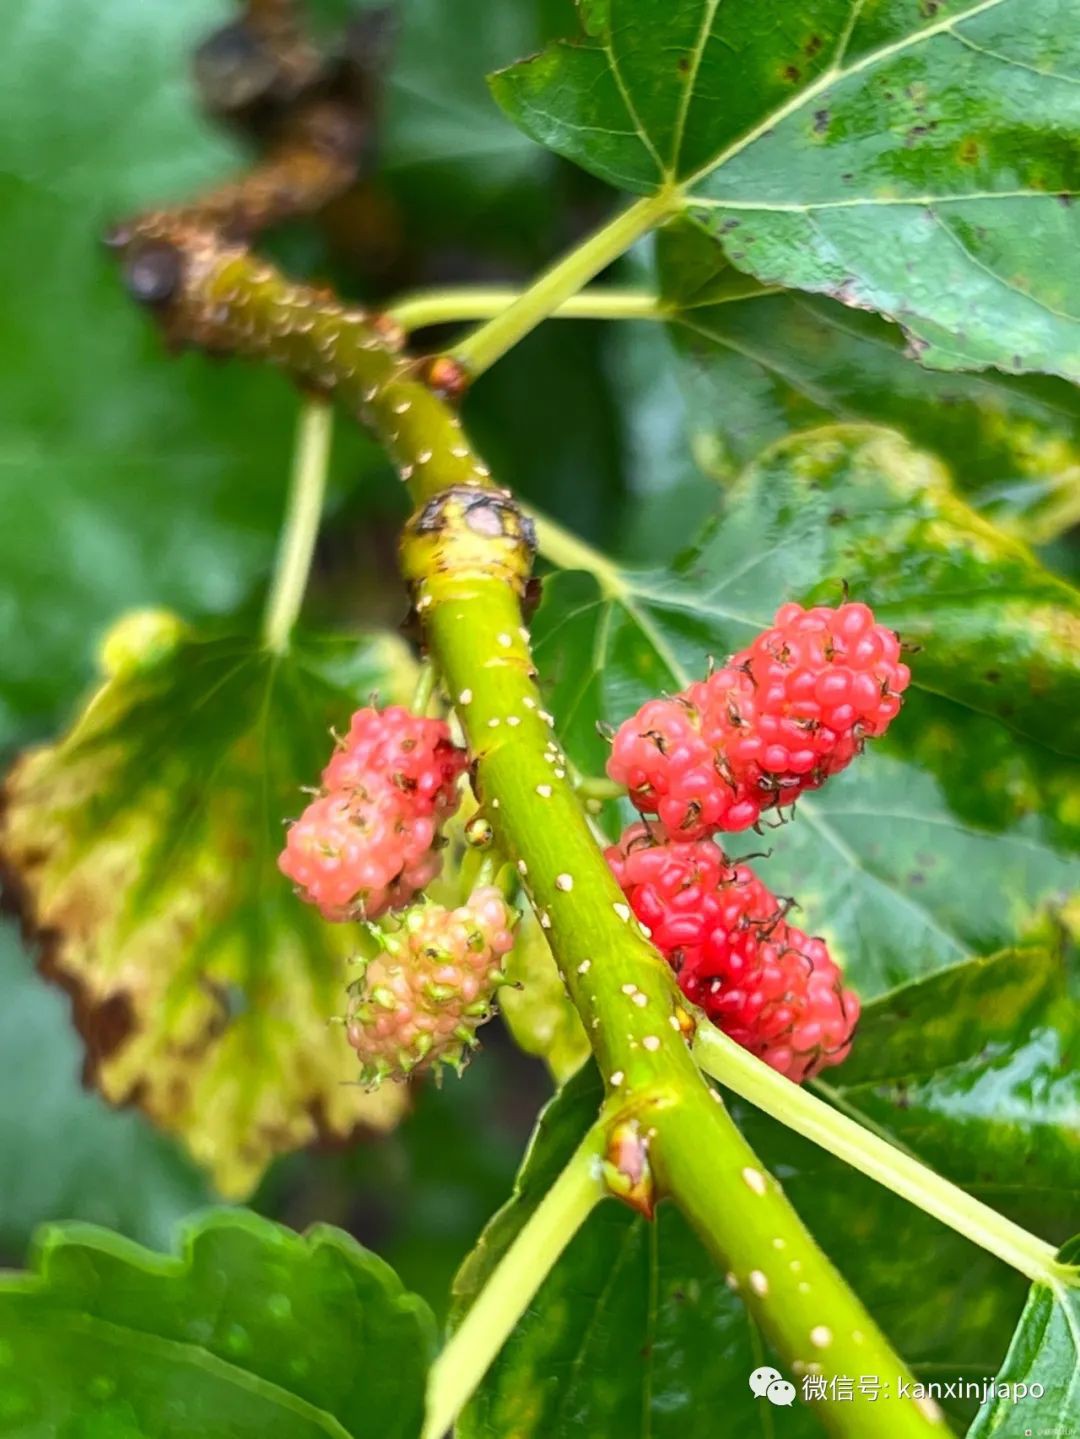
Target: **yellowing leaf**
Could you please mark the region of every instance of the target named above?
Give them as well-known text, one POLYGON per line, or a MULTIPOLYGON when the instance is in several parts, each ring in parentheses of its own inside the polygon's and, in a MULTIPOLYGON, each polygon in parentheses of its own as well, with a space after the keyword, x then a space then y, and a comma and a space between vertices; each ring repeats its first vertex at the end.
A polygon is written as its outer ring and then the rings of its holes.
POLYGON ((155 1122, 178 1135, 227 1196, 248 1193, 273 1157, 325 1134, 344 1138, 359 1127, 387 1129, 400 1114, 405 1095, 395 1086, 370 1095, 357 1086, 355 1057, 330 1017, 341 1012, 346 961, 356 942, 351 926, 329 924, 297 900, 275 866, 284 821, 304 804, 299 787, 316 777, 327 753, 328 732, 376 689, 385 702, 406 697, 410 681, 406 652, 390 638, 308 644, 285 656, 268 654, 250 639, 177 636, 167 645, 156 642, 119 665, 65 740, 23 756, 8 779, 0 828, 0 856, 17 892, 25 925, 41 942, 46 973, 70 990, 91 1076, 111 1103, 138 1103, 155 1122))

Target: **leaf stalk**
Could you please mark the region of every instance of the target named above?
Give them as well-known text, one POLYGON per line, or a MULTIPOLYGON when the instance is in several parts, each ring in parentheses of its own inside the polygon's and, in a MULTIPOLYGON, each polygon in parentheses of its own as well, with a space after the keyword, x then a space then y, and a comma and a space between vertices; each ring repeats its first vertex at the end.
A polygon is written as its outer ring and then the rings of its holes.
POLYGON ((333 426, 333 410, 325 400, 306 399, 300 409, 286 514, 279 540, 275 569, 267 599, 263 625, 263 644, 271 653, 284 653, 300 610, 307 585, 324 502, 333 426))
POLYGON ((473 377, 482 374, 540 323, 578 293, 611 263, 681 206, 676 192, 667 187, 628 206, 540 275, 536 281, 510 305, 464 339, 448 354, 473 377))
POLYGON ((1057 1271, 1054 1247, 1027 1232, 915 1159, 826 1103, 804 1087, 796 1086, 738 1045, 704 1019, 698 1024, 693 1051, 700 1068, 734 1093, 1018 1270, 1032 1281, 1049 1282, 1057 1271))

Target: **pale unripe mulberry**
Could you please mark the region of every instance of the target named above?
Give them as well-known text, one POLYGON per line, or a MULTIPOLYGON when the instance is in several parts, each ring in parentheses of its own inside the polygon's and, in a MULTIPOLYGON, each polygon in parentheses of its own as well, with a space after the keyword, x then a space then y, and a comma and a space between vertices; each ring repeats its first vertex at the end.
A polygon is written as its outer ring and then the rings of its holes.
POLYGON ((461 1071, 469 1050, 477 1046, 476 1031, 492 1014, 496 991, 507 980, 502 963, 513 944, 513 914, 499 890, 487 886, 474 891, 466 905, 451 910, 429 902, 403 912, 398 928, 377 932, 381 952, 360 962, 361 975, 350 987, 346 1035, 362 1061, 361 1081, 372 1086, 387 1078, 403 1080, 418 1069, 446 1063, 461 1071))

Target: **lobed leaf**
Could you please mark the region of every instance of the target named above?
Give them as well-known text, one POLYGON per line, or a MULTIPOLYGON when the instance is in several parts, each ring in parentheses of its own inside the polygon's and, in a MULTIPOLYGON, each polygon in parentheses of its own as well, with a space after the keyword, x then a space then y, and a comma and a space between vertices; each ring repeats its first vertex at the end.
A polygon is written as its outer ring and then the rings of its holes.
MULTIPOLYGON (((818 793, 800 800, 795 821, 767 832, 773 862, 760 870, 775 892, 793 892, 803 905, 802 927, 825 935, 865 996, 1039 931, 1048 905, 1061 903, 1076 883, 1069 857, 1079 842, 1075 754, 1080 746, 1080 668, 1076 592, 1041 569, 1024 546, 1005 538, 954 496, 942 469, 893 433, 857 427, 838 427, 798 437, 769 451, 730 489, 721 518, 669 571, 603 570, 599 580, 574 572, 550 578, 537 622, 537 661, 554 686, 550 704, 575 762, 588 773, 601 769, 607 754, 596 723, 619 724, 651 695, 680 688, 705 672, 707 656, 723 657, 744 644, 785 599, 838 603, 843 583, 922 650, 912 658, 913 688, 890 734, 818 793)), ((747 834, 727 841, 736 856, 763 846, 747 834)))
POLYGON ((644 194, 665 188, 709 225, 729 260, 764 283, 819 292, 899 321, 921 363, 937 369, 996 368, 1080 377, 1080 281, 1065 259, 1078 245, 1077 137, 1080 133, 1080 17, 1060 0, 804 0, 796 6, 755 0, 678 0, 660 7, 647 0, 580 0, 581 41, 557 44, 493 77, 495 98, 526 133, 617 186, 644 194))
POLYGON ((329 924, 297 900, 275 867, 285 818, 302 808, 301 785, 316 780, 327 755, 329 729, 380 688, 386 701, 406 695, 409 675, 403 647, 387 639, 309 643, 281 657, 267 652, 253 639, 183 637, 143 661, 125 654, 123 630, 106 652, 120 665, 65 740, 20 759, 7 782, 0 832, 0 857, 18 889, 25 923, 44 948, 46 972, 72 990, 93 1078, 111 1103, 136 1102, 162 1127, 177 1134, 228 1196, 249 1192, 273 1155, 308 1143, 321 1133, 344 1137, 362 1125, 384 1130, 395 1121, 405 1100, 396 1086, 369 1095, 356 1086, 354 1057, 341 1032, 327 1024, 341 1010, 346 963, 355 942, 349 926, 329 924))
POLYGON ((434 1321, 424 1302, 406 1291, 390 1268, 339 1230, 319 1225, 303 1237, 245 1211, 210 1212, 186 1228, 179 1258, 154 1254, 103 1230, 76 1224, 46 1229, 37 1240, 34 1272, 0 1280, 0 1421, 6 1432, 33 1439, 69 1432, 129 1439, 148 1433, 160 1439, 265 1439, 348 1439, 407 1439, 420 1433, 426 1370, 434 1348, 434 1321))

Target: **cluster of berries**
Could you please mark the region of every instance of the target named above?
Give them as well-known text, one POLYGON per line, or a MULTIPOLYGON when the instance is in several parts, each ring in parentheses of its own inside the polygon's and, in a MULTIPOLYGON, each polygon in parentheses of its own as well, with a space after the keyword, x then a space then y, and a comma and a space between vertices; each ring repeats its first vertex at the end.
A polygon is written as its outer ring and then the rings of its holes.
POLYGON ((466 905, 452 911, 433 903, 409 904, 440 872, 440 827, 459 807, 459 780, 467 765, 467 752, 453 743, 447 724, 393 705, 381 711, 369 706, 353 715, 348 733, 324 768, 320 792, 290 827, 278 867, 328 920, 364 919, 378 955, 357 960, 362 973, 351 985, 345 1032, 362 1061, 361 1081, 372 1086, 388 1077, 403 1080, 419 1066, 445 1062, 460 1068, 468 1049, 476 1046, 475 1030, 491 1015, 494 992, 505 979, 501 962, 512 946, 513 916, 499 890, 485 886, 474 891, 466 905), (390 911, 399 911, 394 928, 376 928, 371 922, 390 911))
POLYGON ((860 1008, 824 944, 787 922, 792 901, 779 901, 743 863, 730 862, 711 837, 718 831, 736 832, 757 824, 764 812, 792 802, 847 766, 868 739, 882 735, 898 711, 910 678, 896 634, 877 623, 869 607, 855 603, 807 609, 793 603, 779 608, 773 625, 706 679, 673 696, 649 701, 615 734, 608 774, 627 787, 634 806, 653 821, 631 826, 606 856, 632 908, 677 973, 681 990, 732 1038, 797 1083, 846 1057, 860 1008))
POLYGON ((858 997, 843 987, 842 976, 822 940, 810 937, 786 921, 791 904, 774 896, 744 863, 731 862, 712 840, 681 841, 657 840, 643 823, 632 825, 605 855, 634 913, 675 970, 682 992, 731 1038, 797 1083, 846 1057, 859 1012, 858 997))
POLYGON ((372 1086, 385 1078, 404 1079, 419 1065, 442 1061, 461 1069, 469 1049, 476 1046, 475 1030, 492 1015, 492 1000, 497 988, 506 981, 503 960, 513 946, 513 916, 498 888, 484 887, 474 890, 467 904, 452 911, 433 903, 416 905, 402 916, 398 930, 373 930, 381 950, 375 957, 359 960, 363 973, 353 984, 346 1022, 348 1038, 362 1061, 361 1081, 372 1086))
POLYGON ((756 824, 765 811, 789 804, 849 764, 867 738, 881 736, 897 713, 911 674, 900 658, 900 643, 895 633, 876 623, 871 609, 858 603, 808 609, 791 602, 778 611, 773 625, 706 679, 675 695, 649 701, 617 731, 608 765, 608 776, 627 787, 632 803, 673 838, 696 839, 718 831, 737 832, 756 824))
POLYGON ((439 828, 459 804, 458 780, 466 766, 466 752, 453 743, 445 721, 421 717, 398 705, 381 711, 369 706, 353 714, 349 732, 322 773, 322 790, 290 827, 278 868, 297 885, 302 898, 313 903, 328 920, 373 919, 408 902, 440 873, 439 828))

